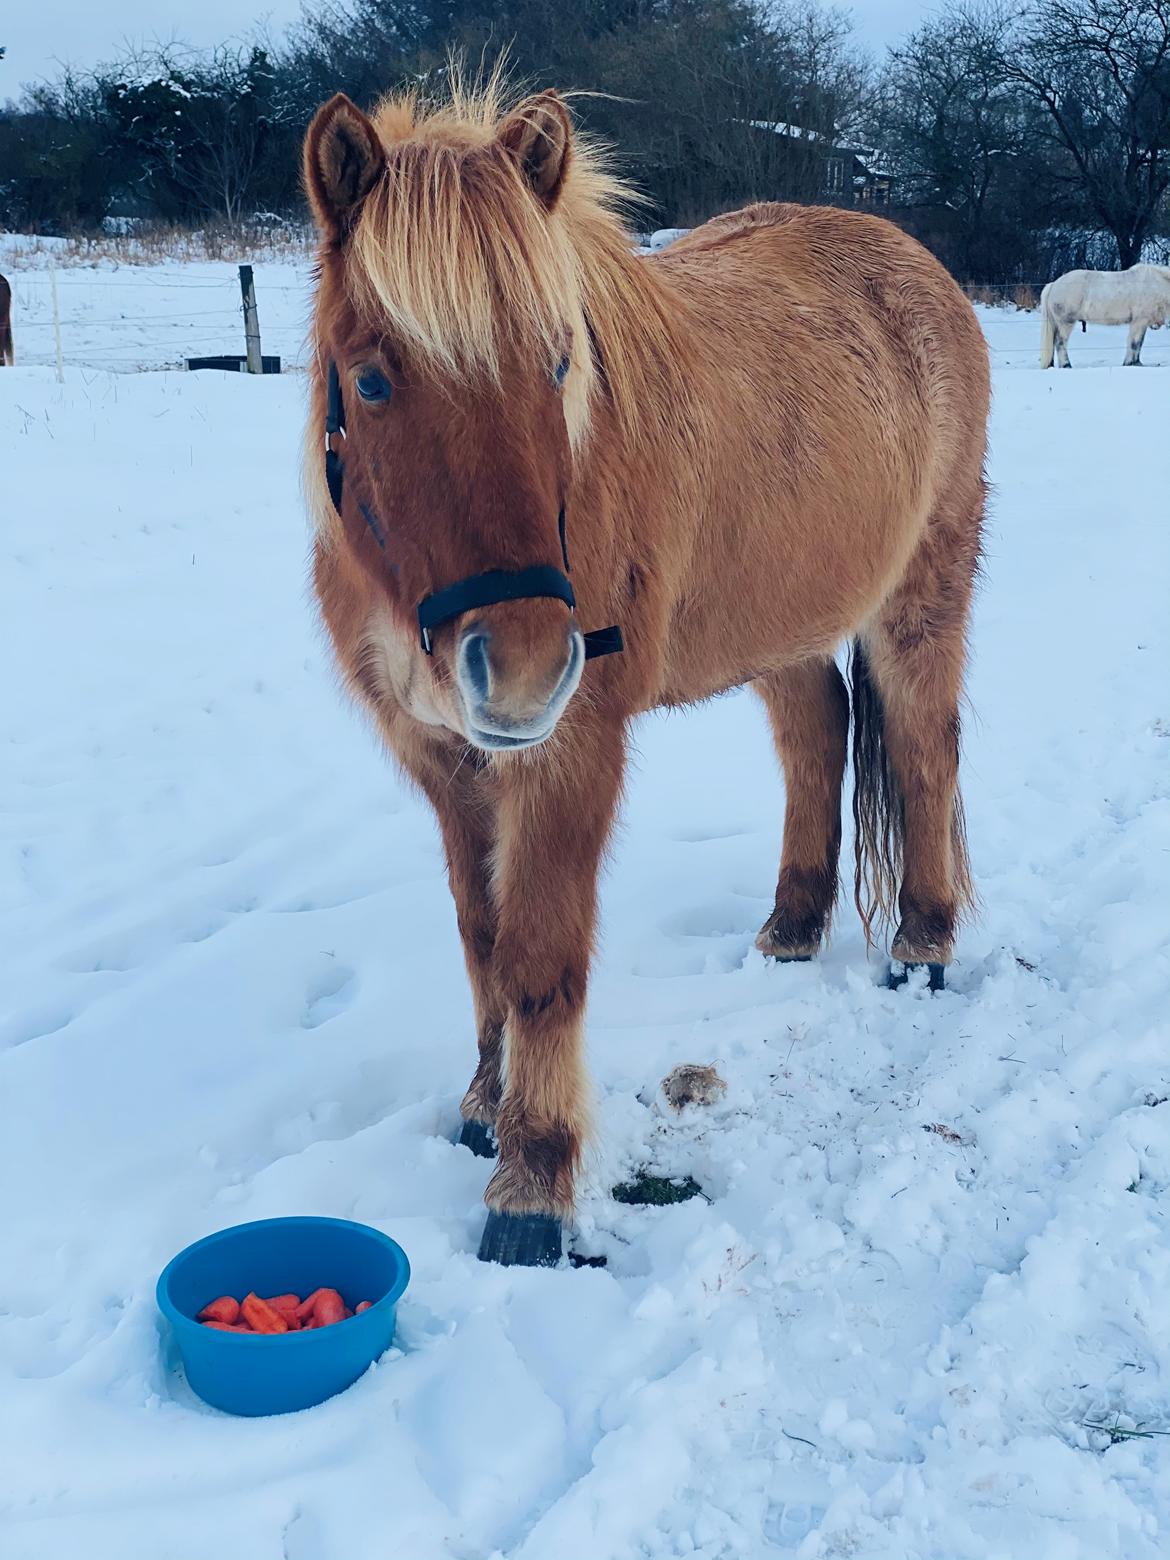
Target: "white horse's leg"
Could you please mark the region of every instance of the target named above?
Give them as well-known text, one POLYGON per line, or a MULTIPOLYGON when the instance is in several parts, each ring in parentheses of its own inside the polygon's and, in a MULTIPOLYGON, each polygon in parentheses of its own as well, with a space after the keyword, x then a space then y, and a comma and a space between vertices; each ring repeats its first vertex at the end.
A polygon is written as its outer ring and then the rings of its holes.
POLYGON ((1058 318, 1055 323, 1056 349, 1056 358, 1058 366, 1062 368, 1070 368, 1071 364, 1067 348, 1067 342, 1072 330, 1075 326, 1075 321, 1068 321, 1058 318))
POLYGON ((1126 354, 1123 361, 1123 366, 1140 366, 1141 361, 1140 354, 1147 328, 1147 323, 1143 320, 1135 320, 1130 324, 1128 337, 1126 354))

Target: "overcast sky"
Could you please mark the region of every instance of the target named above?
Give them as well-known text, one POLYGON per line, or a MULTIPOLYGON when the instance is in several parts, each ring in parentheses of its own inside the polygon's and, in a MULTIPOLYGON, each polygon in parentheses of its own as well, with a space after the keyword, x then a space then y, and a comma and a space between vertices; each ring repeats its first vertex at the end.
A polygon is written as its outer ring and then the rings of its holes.
MULTIPOLYGON (((0 63, 0 101, 17 96, 22 84, 58 74, 59 62, 87 68, 118 54, 124 43, 176 39, 204 46, 249 33, 249 23, 267 23, 276 34, 297 18, 301 0, 256 0, 255 11, 246 0, 0 0, 0 45, 7 45, 7 58, 0 63)), ((852 7, 860 39, 875 49, 896 39, 936 7, 911 0, 856 0, 852 7)))

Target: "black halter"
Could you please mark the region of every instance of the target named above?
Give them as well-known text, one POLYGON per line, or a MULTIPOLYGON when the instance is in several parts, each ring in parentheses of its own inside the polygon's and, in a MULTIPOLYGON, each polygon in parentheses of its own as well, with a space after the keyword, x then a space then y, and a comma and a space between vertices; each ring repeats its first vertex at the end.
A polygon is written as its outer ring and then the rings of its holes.
MULTIPOLYGON (((422 648, 427 655, 433 654, 433 632, 441 626, 471 609, 520 599, 549 598, 562 600, 570 610, 576 610, 576 597, 567 575, 569 569, 564 511, 562 507, 559 518, 559 532, 565 572, 549 565, 537 565, 517 570, 493 570, 465 578, 429 594, 416 607, 422 648)), ((325 427, 325 473, 329 494, 339 517, 342 509, 344 466, 340 456, 333 448, 333 436, 346 434, 344 406, 336 363, 330 362, 328 371, 327 404, 325 427)), ((586 660, 624 650, 620 625, 583 634, 586 660)), ((365 504, 360 510, 379 548, 385 550, 385 534, 365 504)))

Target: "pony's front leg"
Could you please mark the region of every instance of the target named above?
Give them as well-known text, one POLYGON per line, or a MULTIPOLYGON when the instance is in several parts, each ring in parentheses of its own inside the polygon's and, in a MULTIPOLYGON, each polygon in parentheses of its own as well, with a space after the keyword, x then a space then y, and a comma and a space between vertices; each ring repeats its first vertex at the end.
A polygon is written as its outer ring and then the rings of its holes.
POLYGON ((490 880, 490 863, 495 840, 495 780, 480 753, 436 736, 428 729, 402 719, 392 731, 392 741, 401 763, 433 805, 440 829, 474 1007, 479 1058, 477 1069, 461 1103, 462 1125, 459 1142, 480 1156, 490 1157, 494 1151, 492 1136, 502 1088, 501 1071, 504 1008, 494 980, 494 955, 497 927, 496 908, 490 880))
POLYGON ((563 1223, 573 1211, 575 1175, 588 1126, 588 1091, 582 1059, 584 1009, 595 918, 598 869, 619 797, 624 765, 624 731, 616 721, 608 726, 590 711, 571 712, 546 748, 499 763, 495 884, 498 924, 494 964, 496 983, 505 1004, 504 1092, 496 1123, 500 1159, 484 1195, 489 1211, 479 1258, 507 1264, 553 1265, 561 1255, 563 1223))
POLYGON ((1127 349, 1123 362, 1123 366, 1140 366, 1141 362, 1140 354, 1143 345, 1147 327, 1145 323, 1136 321, 1130 324, 1127 341, 1127 349))
POLYGON ((849 712, 848 693, 833 661, 807 661, 757 679, 754 686, 766 704, 785 775, 786 803, 782 859, 773 912, 755 940, 760 952, 781 962, 810 959, 818 953, 830 923, 836 899, 841 830, 841 796, 846 757, 849 712))

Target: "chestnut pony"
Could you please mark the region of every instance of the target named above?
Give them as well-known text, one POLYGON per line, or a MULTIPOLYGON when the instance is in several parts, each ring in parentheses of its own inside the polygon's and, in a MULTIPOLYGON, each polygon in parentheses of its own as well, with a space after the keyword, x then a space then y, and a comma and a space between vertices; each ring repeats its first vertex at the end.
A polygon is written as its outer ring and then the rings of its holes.
POLYGON ((897 913, 894 960, 929 965, 937 986, 971 893, 956 779, 966 623, 979 552, 989 371, 983 338, 967 299, 928 253, 888 222, 848 210, 760 204, 713 220, 654 257, 635 256, 616 212, 627 197, 551 91, 506 108, 495 85, 435 106, 388 99, 369 118, 341 94, 320 108, 306 137, 305 180, 320 236, 307 476, 316 525, 314 584, 342 672, 401 766, 431 801, 440 825, 478 1024, 479 1064, 462 1104, 464 1144, 484 1152, 499 1144, 480 1257, 531 1264, 558 1260, 589 1114, 581 1044, 600 864, 621 792, 628 725, 636 714, 749 683, 765 703, 786 777, 787 803, 775 907, 757 939, 762 953, 784 962, 817 954, 835 906, 850 699, 833 656, 851 638, 858 905, 868 932, 897 913))

